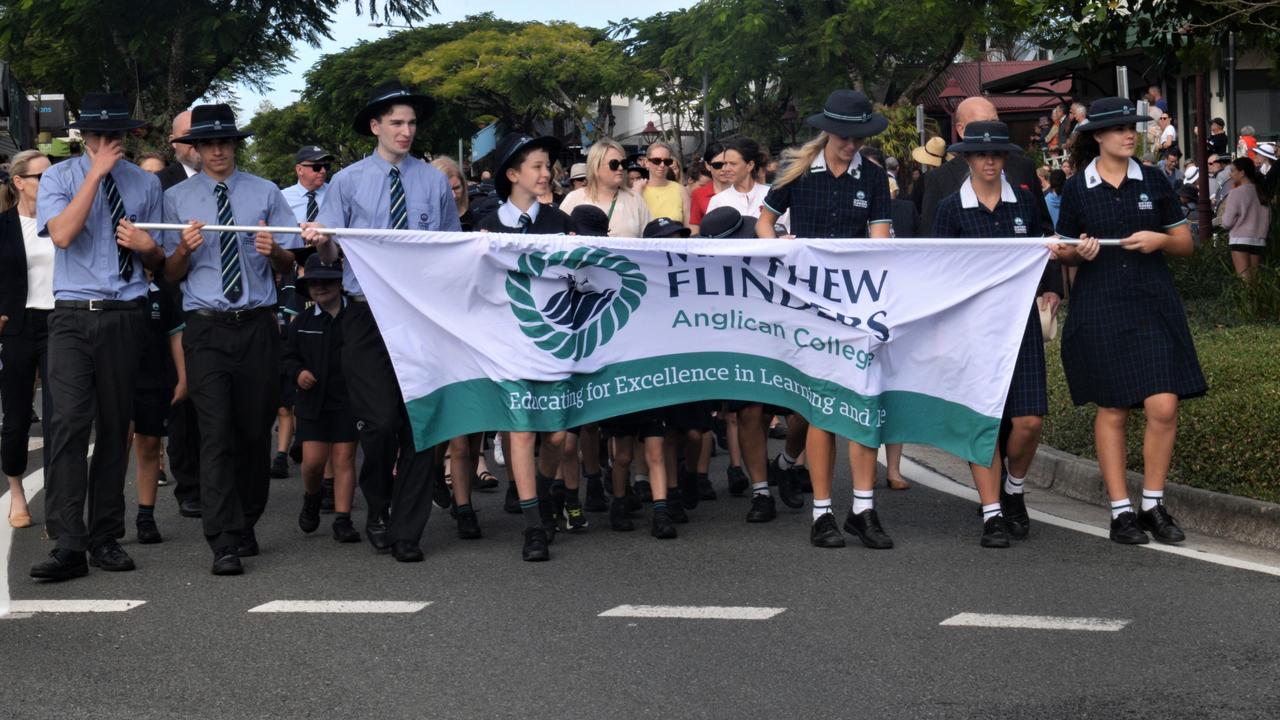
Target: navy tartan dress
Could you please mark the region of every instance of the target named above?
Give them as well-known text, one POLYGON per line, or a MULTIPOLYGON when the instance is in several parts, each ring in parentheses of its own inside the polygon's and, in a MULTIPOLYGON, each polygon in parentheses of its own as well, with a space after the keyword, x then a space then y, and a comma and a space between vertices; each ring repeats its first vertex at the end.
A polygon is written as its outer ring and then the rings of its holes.
MULTIPOLYGON (((979 202, 967 178, 959 190, 941 200, 935 213, 933 236, 939 238, 997 238, 1039 235, 1040 221, 1039 205, 1026 190, 1015 188, 1002 179, 1002 198, 994 210, 989 210, 979 202)), ((1038 312, 1033 301, 1029 311, 1004 410, 1004 417, 1045 416, 1048 411, 1047 384, 1043 336, 1038 312)))
MULTIPOLYGON (((1199 364, 1183 306, 1161 251, 1147 254, 1104 245, 1095 260, 1081 263, 1077 272, 1062 338, 1062 360, 1073 404, 1117 408, 1141 407, 1145 399, 1155 394, 1174 393, 1182 400, 1203 395, 1208 388, 1199 364)), ((1165 232, 1186 222, 1173 189, 1158 171, 1131 160, 1126 178, 1118 189, 1103 181, 1096 170, 1097 160, 1068 180, 1064 188, 1057 230, 1062 237, 1075 238, 1085 234, 1102 239, 1122 239, 1142 230, 1165 232)))

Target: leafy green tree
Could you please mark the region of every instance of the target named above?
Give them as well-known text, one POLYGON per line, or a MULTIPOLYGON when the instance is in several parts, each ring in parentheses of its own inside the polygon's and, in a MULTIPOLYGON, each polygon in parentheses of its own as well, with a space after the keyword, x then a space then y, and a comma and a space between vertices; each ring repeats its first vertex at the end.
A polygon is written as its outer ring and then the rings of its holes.
POLYGON ((248 142, 240 160, 241 166, 247 171, 271 180, 283 187, 296 183, 294 155, 300 146, 316 143, 314 115, 304 102, 296 102, 282 108, 275 108, 265 104, 256 114, 246 129, 254 133, 254 137, 248 142))

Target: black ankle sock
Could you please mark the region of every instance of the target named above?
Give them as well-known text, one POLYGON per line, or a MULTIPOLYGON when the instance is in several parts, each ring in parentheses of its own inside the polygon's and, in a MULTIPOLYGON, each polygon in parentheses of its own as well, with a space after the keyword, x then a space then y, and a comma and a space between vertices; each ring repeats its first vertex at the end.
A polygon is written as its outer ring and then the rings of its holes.
POLYGON ((696 477, 697 481, 701 482, 709 480, 709 473, 696 473, 696 477))
POLYGON ((456 513, 459 515, 463 514, 474 513, 473 506, 469 503, 464 504, 456 505, 456 513))
POLYGON ((566 485, 565 492, 565 503, 566 507, 580 507, 581 504, 579 488, 568 488, 566 485))
POLYGON ((340 512, 335 514, 334 520, 336 524, 336 522, 343 521, 350 523, 351 519, 351 513, 347 512, 340 512))
POLYGON ((526 528, 533 528, 542 527, 543 523, 540 511, 540 504, 538 498, 528 500, 520 500, 520 507, 526 524, 526 528))
POLYGON ((536 474, 536 495, 539 500, 545 502, 549 502, 551 494, 552 485, 555 481, 554 478, 545 476, 540 473, 536 474))
POLYGON ((149 515, 154 515, 154 505, 146 505, 138 504, 138 516, 149 515))

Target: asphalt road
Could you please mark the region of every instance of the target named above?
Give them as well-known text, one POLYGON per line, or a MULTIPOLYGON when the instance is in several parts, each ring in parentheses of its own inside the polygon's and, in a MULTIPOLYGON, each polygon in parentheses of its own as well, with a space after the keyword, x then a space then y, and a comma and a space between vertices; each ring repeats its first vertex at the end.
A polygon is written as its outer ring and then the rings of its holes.
MULTIPOLYGON (((61 584, 37 584, 26 571, 50 549, 37 528, 15 532, 8 568, 12 599, 145 600, 128 612, 12 615, 0 620, 0 718, 602 718, 845 718, 1280 718, 1280 577, 1122 546, 1085 534, 1037 522, 1031 539, 1005 551, 983 550, 973 503, 917 485, 907 492, 876 491, 880 515, 898 546, 890 551, 814 549, 808 545, 809 510, 783 510, 773 524, 745 524, 747 500, 726 496, 722 454, 711 473, 722 499, 700 505, 675 542, 608 530, 605 515, 592 515, 588 534, 557 537, 549 564, 520 561, 521 517, 502 513, 500 493, 476 495, 485 539, 461 542, 447 513, 437 510, 425 537, 426 563, 402 565, 361 545, 337 545, 328 534, 328 515, 318 533, 306 537, 295 527, 301 487, 297 476, 273 482, 269 512, 258 528, 263 554, 247 560, 244 577, 213 578, 199 521, 180 518, 171 492, 163 488, 157 512, 165 543, 139 547, 130 533, 124 544, 140 569, 119 575, 93 570, 87 578, 61 584), (1120 620, 1117 632, 942 626, 960 612, 1120 620), (430 602, 410 614, 263 614, 248 610, 279 599, 430 602), (621 605, 722 606, 783 609, 766 620, 599 617, 621 605)), ((836 500, 842 518, 848 502, 847 464, 836 500)), ((40 495, 33 506, 37 523, 44 519, 40 495)))

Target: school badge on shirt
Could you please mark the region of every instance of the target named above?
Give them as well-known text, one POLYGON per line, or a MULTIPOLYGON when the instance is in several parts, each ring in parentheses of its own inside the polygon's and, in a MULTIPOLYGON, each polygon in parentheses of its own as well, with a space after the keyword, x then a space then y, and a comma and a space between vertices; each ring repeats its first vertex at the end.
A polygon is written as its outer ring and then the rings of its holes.
POLYGON ((1138 210, 1153 210, 1153 204, 1146 193, 1140 193, 1139 197, 1138 206, 1138 210))
POLYGON ((868 208, 868 203, 864 191, 858 190, 853 201, 854 207, 863 208, 868 208))
POLYGON ((1027 229, 1024 220, 1020 217, 1015 216, 1013 219, 1013 227, 1015 235, 1027 235, 1027 229))
POLYGON ((428 213, 421 213, 419 217, 418 229, 423 230, 429 229, 428 220, 428 213))

